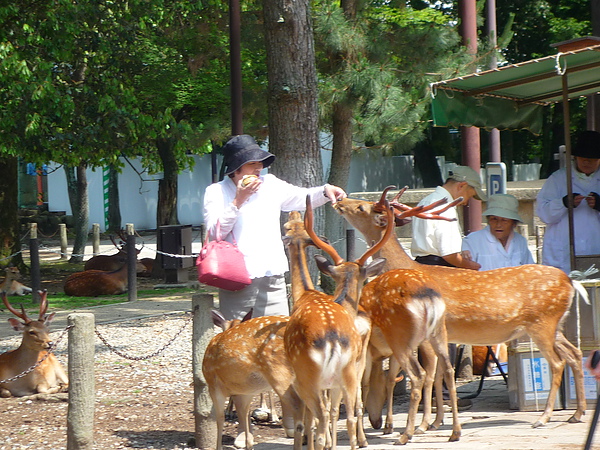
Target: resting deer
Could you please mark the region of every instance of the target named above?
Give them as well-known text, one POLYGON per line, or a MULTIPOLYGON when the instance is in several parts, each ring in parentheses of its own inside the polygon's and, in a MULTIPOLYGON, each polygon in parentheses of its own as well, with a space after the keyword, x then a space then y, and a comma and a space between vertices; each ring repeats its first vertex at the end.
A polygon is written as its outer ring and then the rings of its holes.
POLYGON ((2 292, 2 297, 4 304, 9 311, 24 322, 12 318, 8 319, 13 328, 17 331, 23 332, 23 340, 18 348, 0 355, 0 397, 7 397, 13 396, 18 397, 42 393, 55 393, 68 388, 68 378, 62 366, 56 357, 47 351, 52 347, 48 326, 55 314, 45 315, 48 306, 47 297, 47 291, 40 291, 40 311, 38 320, 33 320, 28 317, 23 307, 20 312, 13 308, 8 301, 6 294, 2 292), (29 373, 12 381, 4 381, 22 374, 43 359, 45 358, 38 366, 29 373))
MULTIPOLYGON (((110 272, 115 271, 119 269, 128 262, 128 252, 129 250, 126 236, 121 235, 121 241, 120 245, 117 244, 112 236, 110 236, 110 240, 118 251, 117 253, 110 255, 98 255, 94 256, 85 262, 84 267, 84 271, 93 270, 98 270, 110 272)), ((136 264, 136 270, 138 274, 146 275, 149 267, 151 272, 151 263, 138 260, 136 264)), ((138 255, 141 251, 134 247, 135 254, 138 255)), ((144 258, 146 261, 148 258, 144 258)))
MULTIPOLYGON (((317 449, 336 448, 337 432, 337 408, 343 395, 347 413, 347 427, 351 449, 357 448, 357 400, 360 389, 360 380, 365 363, 366 347, 363 343, 365 333, 358 330, 356 325, 366 323, 361 319, 357 320, 359 295, 366 278, 378 274, 382 268, 384 261, 378 259, 367 265, 366 260, 375 253, 393 233, 392 214, 390 209, 390 226, 377 243, 355 262, 344 262, 331 245, 327 244, 317 237, 313 229, 313 218, 310 200, 308 197, 305 218, 305 228, 315 245, 332 257, 334 265, 320 255, 315 256, 319 269, 333 278, 336 283, 334 295, 330 296, 318 291, 308 290, 299 298, 294 308, 284 335, 285 349, 295 374, 294 387, 305 406, 305 421, 296 422, 294 448, 300 450, 302 446, 302 436, 306 429, 309 448, 313 448, 311 425, 313 416, 318 419, 317 435, 314 443, 317 449), (328 429, 330 422, 332 426, 331 435, 328 429)), ((362 409, 358 414, 362 419, 362 409)))
MULTIPOLYGON (((579 283, 574 283, 559 269, 542 265, 527 265, 480 272, 450 267, 422 265, 411 259, 406 253, 397 239, 389 239, 378 254, 386 259, 386 270, 399 268, 418 269, 437 281, 446 304, 446 325, 449 342, 477 345, 491 345, 508 341, 528 333, 548 362, 552 372, 552 383, 543 414, 532 426, 538 427, 546 424, 551 417, 565 362, 570 366, 574 374, 577 402, 577 408, 568 422, 579 422, 585 411, 586 404, 583 387, 582 352, 567 340, 561 331, 561 327, 572 301, 575 287, 585 299, 588 295, 579 283)), ((345 198, 334 205, 339 214, 362 233, 368 242, 377 241, 387 228, 388 221, 384 205, 387 188, 377 202, 345 198)), ((411 210, 407 206, 392 200, 391 204, 400 211, 411 210)), ((429 218, 433 213, 415 208, 415 213, 429 218)))
POLYGON ((18 281, 22 277, 18 268, 13 266, 5 268, 6 276, 2 283, 0 283, 0 293, 5 293, 10 296, 15 295, 22 296, 28 294, 32 292, 31 288, 24 285, 18 281))
POLYGON ((67 295, 72 296, 94 297, 102 295, 116 295, 121 294, 127 291, 128 281, 128 275, 127 264, 125 263, 117 270, 109 272, 98 270, 88 270, 71 274, 65 281, 64 286, 64 290, 67 295))

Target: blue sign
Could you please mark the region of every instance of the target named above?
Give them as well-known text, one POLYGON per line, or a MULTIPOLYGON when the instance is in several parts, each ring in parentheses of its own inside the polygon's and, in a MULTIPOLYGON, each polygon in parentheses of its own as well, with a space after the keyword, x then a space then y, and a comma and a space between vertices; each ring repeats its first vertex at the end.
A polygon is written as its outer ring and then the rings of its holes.
POLYGON ((506 194, 506 167, 504 163, 500 162, 500 163, 486 163, 487 183, 487 193, 488 197, 495 194, 506 194))

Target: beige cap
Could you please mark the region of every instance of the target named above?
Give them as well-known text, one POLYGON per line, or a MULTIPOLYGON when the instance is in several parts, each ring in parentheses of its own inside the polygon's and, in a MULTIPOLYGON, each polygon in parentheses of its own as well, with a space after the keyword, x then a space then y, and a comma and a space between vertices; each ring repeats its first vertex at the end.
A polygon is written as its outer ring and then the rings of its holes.
POLYGON ((461 182, 465 182, 476 190, 475 198, 479 200, 486 201, 487 197, 484 193, 480 175, 476 171, 470 167, 466 166, 457 166, 449 171, 449 178, 453 180, 461 182))
POLYGON ((518 200, 513 196, 509 194, 495 194, 489 197, 487 204, 487 209, 482 214, 484 217, 489 216, 496 216, 515 220, 520 222, 524 222, 518 212, 518 200))

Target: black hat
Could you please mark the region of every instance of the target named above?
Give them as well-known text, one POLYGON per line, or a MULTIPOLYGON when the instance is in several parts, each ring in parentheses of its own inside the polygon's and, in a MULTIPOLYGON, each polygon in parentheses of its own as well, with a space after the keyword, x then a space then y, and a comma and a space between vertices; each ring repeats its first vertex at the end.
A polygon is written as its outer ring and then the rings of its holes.
POLYGON ((572 156, 576 156, 586 158, 596 159, 600 159, 600 132, 588 130, 581 133, 578 140, 577 144, 574 148, 572 152, 572 156))
POLYGON ((259 147, 254 138, 248 135, 237 135, 230 139, 223 147, 226 166, 225 176, 233 173, 243 165, 249 162, 263 162, 263 167, 267 167, 273 163, 275 156, 259 147))

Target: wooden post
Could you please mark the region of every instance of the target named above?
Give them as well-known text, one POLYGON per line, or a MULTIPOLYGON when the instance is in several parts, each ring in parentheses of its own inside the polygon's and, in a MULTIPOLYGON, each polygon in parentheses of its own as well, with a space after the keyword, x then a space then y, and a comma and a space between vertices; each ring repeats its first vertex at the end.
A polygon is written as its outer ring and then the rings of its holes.
POLYGON ((67 416, 67 450, 93 450, 94 407, 95 401, 95 386, 94 363, 95 337, 94 330, 95 326, 94 313, 73 313, 68 316, 68 324, 74 327, 69 330, 68 353, 69 400, 67 416))
POLYGON ((130 223, 126 224, 127 242, 127 247, 128 283, 128 301, 133 301, 137 300, 137 254, 135 246, 136 240, 134 232, 134 224, 130 223))
POLYGON ((37 223, 30 223, 30 254, 31 276, 32 299, 33 303, 39 304, 40 300, 39 292, 41 289, 41 277, 40 270, 39 247, 37 236, 37 223))
MULTIPOLYGON (((202 364, 206 348, 208 344, 214 335, 214 327, 211 317, 211 311, 214 307, 214 299, 212 294, 197 294, 192 297, 193 319, 192 366, 194 390, 194 408, 196 449, 215 449, 217 444, 215 407, 212 403, 202 369, 202 364)), ((218 405, 219 408, 225 405, 218 405)))
POLYGON ((99 253, 100 243, 100 228, 98 223, 93 223, 92 226, 92 240, 93 254, 94 256, 98 254, 99 253))
POLYGON ((65 260, 69 259, 67 254, 68 248, 67 231, 66 224, 61 223, 60 225, 59 223, 60 244, 61 250, 60 249, 61 255, 60 259, 65 260))

